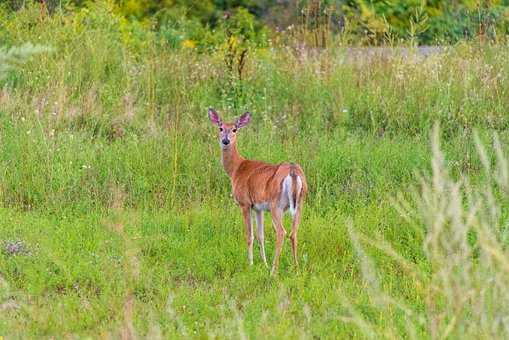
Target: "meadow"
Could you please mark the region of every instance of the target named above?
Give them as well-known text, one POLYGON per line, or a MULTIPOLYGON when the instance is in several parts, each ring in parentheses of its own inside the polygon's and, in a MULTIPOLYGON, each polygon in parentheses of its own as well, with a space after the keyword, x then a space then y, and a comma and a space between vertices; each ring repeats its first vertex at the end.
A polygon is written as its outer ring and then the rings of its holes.
MULTIPOLYGON (((354 59, 340 42, 323 51, 277 45, 251 50, 241 71, 229 69, 225 51, 198 52, 191 48, 173 49, 149 30, 129 25, 105 7, 43 17, 36 6, 15 13, 0 12, 0 40, 5 45, 0 62, 13 67, 1 69, 0 126, 0 336, 6 338, 376 338, 505 338, 509 332, 508 310, 509 274, 507 227, 509 178, 506 159, 509 116, 509 47, 504 43, 461 42, 424 58, 409 46, 409 54, 354 59), (293 266, 288 240, 285 244, 278 276, 272 278, 260 260, 255 242, 255 266, 248 266, 240 211, 233 201, 228 178, 222 169, 216 131, 206 116, 210 106, 230 120, 247 110, 253 113, 251 125, 239 133, 239 150, 245 157, 273 162, 293 161, 302 165, 310 187, 300 231, 300 267, 293 266)), ((270 260, 274 250, 274 232, 267 222, 266 249, 270 260)))

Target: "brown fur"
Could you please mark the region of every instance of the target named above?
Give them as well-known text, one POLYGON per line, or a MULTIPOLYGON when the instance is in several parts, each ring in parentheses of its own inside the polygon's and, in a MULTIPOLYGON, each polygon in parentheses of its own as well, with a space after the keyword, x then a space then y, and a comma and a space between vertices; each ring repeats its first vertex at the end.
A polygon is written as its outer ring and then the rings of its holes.
MULTIPOLYGON (((282 224, 282 213, 288 209, 290 204, 282 207, 280 203, 281 199, 284 179, 290 175, 292 179, 292 198, 296 212, 293 218, 291 237, 292 251, 296 264, 297 262, 297 232, 300 221, 302 205, 308 189, 307 184, 303 170, 298 164, 284 163, 277 165, 255 160, 244 159, 237 150, 236 141, 237 130, 241 126, 237 123, 222 123, 217 115, 215 117, 221 132, 218 139, 228 138, 231 143, 222 149, 222 162, 225 170, 231 180, 233 197, 241 208, 246 226, 246 238, 251 264, 252 262, 252 254, 253 232, 251 220, 251 209, 254 209, 256 204, 268 203, 276 235, 276 250, 272 270, 273 274, 277 269, 281 250, 286 232, 282 224), (297 177, 301 178, 302 186, 301 191, 297 190, 297 177)), ((257 238, 263 243, 263 229, 261 235, 257 238)), ((261 255, 266 265, 264 249, 261 255)))

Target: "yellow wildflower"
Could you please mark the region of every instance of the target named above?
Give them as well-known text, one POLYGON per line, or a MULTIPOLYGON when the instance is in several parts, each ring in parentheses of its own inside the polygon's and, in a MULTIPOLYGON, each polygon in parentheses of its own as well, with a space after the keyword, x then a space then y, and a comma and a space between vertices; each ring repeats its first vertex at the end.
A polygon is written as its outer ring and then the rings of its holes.
POLYGON ((196 47, 196 42, 192 40, 188 39, 182 41, 182 47, 187 48, 188 48, 192 49, 196 47))

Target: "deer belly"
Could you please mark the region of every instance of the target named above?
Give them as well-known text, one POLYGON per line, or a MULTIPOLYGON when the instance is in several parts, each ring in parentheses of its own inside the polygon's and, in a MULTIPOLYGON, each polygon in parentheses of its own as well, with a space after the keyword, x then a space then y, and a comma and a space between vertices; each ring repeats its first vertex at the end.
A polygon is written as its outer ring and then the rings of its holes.
POLYGON ((258 211, 268 211, 270 210, 270 206, 269 202, 260 202, 258 203, 254 203, 252 208, 258 211))

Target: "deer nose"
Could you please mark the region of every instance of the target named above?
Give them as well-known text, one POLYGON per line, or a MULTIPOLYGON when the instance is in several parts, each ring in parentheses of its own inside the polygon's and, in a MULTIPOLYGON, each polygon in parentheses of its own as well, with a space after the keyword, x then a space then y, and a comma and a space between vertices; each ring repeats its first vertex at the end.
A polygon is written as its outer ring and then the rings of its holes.
POLYGON ((223 139, 222 142, 223 145, 227 145, 231 142, 227 139, 223 139))

